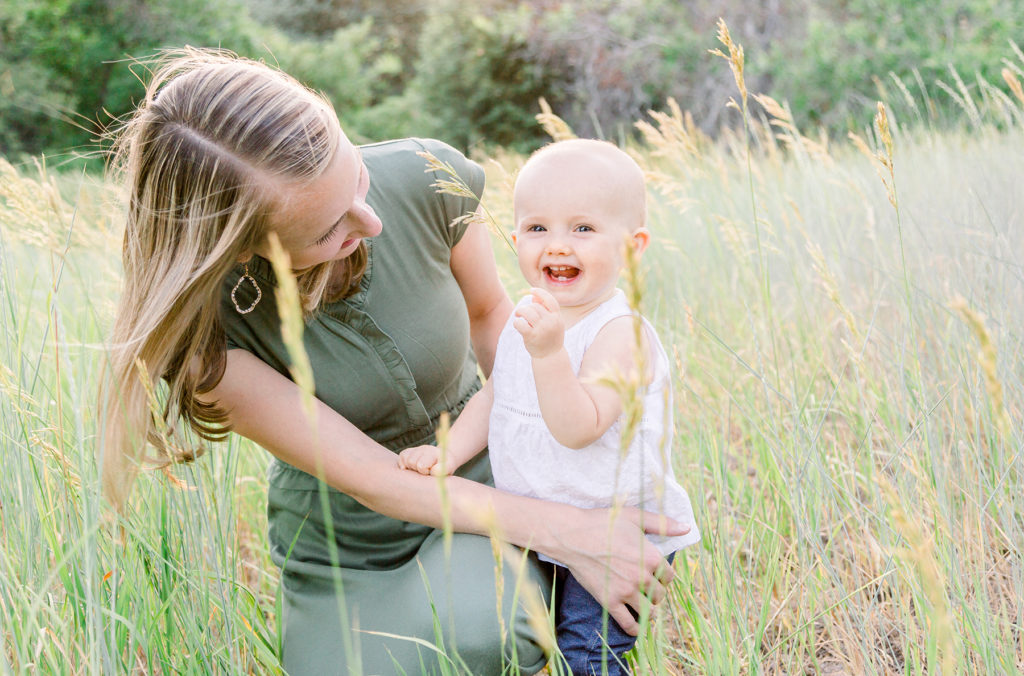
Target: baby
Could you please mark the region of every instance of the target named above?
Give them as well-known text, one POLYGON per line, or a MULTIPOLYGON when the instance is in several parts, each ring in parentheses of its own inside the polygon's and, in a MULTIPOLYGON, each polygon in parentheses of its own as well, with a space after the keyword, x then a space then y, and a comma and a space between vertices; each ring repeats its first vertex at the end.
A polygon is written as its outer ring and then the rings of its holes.
MULTIPOLYGON (((520 171, 514 188, 514 241, 522 274, 531 286, 530 296, 519 303, 500 336, 492 376, 470 401, 450 430, 443 471, 449 473, 488 446, 496 486, 505 491, 592 508, 624 504, 663 514, 691 527, 686 536, 650 538, 666 557, 700 540, 688 496, 674 478, 669 462, 672 437, 670 363, 652 326, 643 319, 642 345, 637 346, 633 312, 617 286, 627 245, 640 255, 649 243, 642 169, 624 152, 608 142, 578 139, 554 143, 534 153, 520 171), (643 416, 627 449, 623 449, 623 396, 599 379, 615 374, 636 374, 639 367, 646 371, 641 390, 643 416)), ((603 608, 562 566, 556 567, 557 643, 574 674, 601 674, 604 661, 609 674, 628 673, 622 657, 636 642, 609 616, 605 633, 603 608)), ((399 466, 426 474, 442 473, 439 448, 421 445, 401 452, 399 466)))

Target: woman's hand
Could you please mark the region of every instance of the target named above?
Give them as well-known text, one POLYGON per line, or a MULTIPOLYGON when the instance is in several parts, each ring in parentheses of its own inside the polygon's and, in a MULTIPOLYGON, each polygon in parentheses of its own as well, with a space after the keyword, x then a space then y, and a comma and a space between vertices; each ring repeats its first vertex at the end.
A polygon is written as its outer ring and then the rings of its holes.
POLYGON ((630 635, 638 635, 639 624, 627 606, 639 612, 643 594, 654 604, 660 603, 667 595, 667 588, 675 576, 674 570, 644 534, 675 536, 687 534, 690 528, 673 520, 634 508, 581 510, 580 518, 569 523, 557 536, 566 551, 550 555, 568 567, 577 579, 608 611, 610 616, 630 635))

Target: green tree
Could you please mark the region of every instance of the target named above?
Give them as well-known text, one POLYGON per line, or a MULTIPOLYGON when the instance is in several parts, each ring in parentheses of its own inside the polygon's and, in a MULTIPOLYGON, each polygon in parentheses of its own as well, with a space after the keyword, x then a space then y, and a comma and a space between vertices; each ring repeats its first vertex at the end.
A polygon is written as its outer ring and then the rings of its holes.
POLYGON ((161 47, 179 47, 185 44, 225 47, 240 51, 252 51, 248 35, 251 29, 241 0, 22 0, 14 9, 9 2, 0 13, 0 35, 4 48, 0 63, 0 81, 10 95, 0 107, 0 126, 6 130, 0 137, 0 152, 8 155, 20 152, 34 153, 56 149, 94 150, 96 135, 104 130, 113 117, 129 111, 142 90, 129 62, 132 57, 148 57, 161 47), (19 110, 25 119, 18 120, 19 110))
POLYGON ((530 30, 536 14, 524 3, 490 0, 472 5, 458 0, 445 0, 434 5, 420 37, 419 57, 411 84, 412 94, 423 108, 422 133, 433 135, 465 149, 482 142, 522 149, 536 148, 546 138, 535 122, 539 98, 546 97, 558 104, 564 88, 557 69, 546 67, 530 48, 530 30))
MULTIPOLYGON (((938 0, 924 4, 915 0, 838 0, 809 8, 805 33, 801 39, 777 44, 758 65, 771 73, 775 97, 789 101, 799 124, 819 124, 836 131, 870 125, 876 101, 895 85, 889 73, 904 82, 917 98, 921 118, 934 122, 957 105, 936 82, 941 80, 956 89, 950 67, 969 83, 975 82, 975 73, 994 83, 1000 82, 1001 60, 1010 53, 1010 40, 1021 41, 1024 22, 1024 4, 1015 0, 938 0)), ((891 104, 899 102, 897 96, 885 96, 891 104)), ((962 118, 963 111, 955 110, 955 118, 962 118)))
POLYGON ((0 4, 0 154, 13 155, 23 152, 33 152, 53 144, 55 137, 53 120, 66 115, 72 110, 71 99, 64 93, 71 89, 70 84, 43 63, 36 59, 33 47, 39 38, 35 17, 39 1, 27 0, 21 3, 7 2, 0 4))
MULTIPOLYGON (((392 93, 399 94, 407 71, 411 71, 417 52, 417 40, 428 10, 429 0, 390 0, 383 2, 376 0, 252 0, 250 6, 253 18, 265 25, 276 28, 293 38, 323 40, 330 40, 337 30, 372 20, 374 28, 373 38, 379 48, 397 56, 402 65, 402 71, 393 75, 389 82, 392 86, 392 93)), ((365 51, 357 45, 357 51, 365 51)))
POLYGON ((674 0, 594 0, 583 3, 560 3, 553 0, 536 0, 533 4, 537 19, 528 44, 530 53, 547 68, 559 71, 565 82, 564 105, 555 111, 579 134, 587 136, 618 137, 629 134, 634 121, 672 94, 675 72, 666 72, 669 56, 666 49, 688 50, 694 46, 694 36, 686 31, 688 11, 674 0))
POLYGON ((403 70, 399 57, 386 49, 385 41, 376 32, 374 19, 368 17, 359 22, 339 28, 320 38, 299 38, 264 27, 261 41, 265 48, 261 56, 313 89, 323 92, 332 103, 349 136, 356 142, 378 140, 394 132, 400 134, 405 131, 402 125, 395 125, 394 113, 396 97, 392 97, 392 80, 403 70))

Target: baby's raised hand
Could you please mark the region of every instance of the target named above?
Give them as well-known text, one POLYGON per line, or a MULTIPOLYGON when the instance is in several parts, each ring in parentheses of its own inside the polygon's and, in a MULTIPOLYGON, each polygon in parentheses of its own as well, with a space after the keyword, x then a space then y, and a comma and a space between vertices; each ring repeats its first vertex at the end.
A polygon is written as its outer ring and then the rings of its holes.
POLYGON ((554 354, 563 347, 565 327, 560 314, 558 301, 546 290, 538 288, 531 288, 532 302, 516 308, 513 326, 523 337, 526 348, 532 357, 541 358, 554 354))
POLYGON ((430 445, 422 445, 405 449, 399 453, 398 464, 400 468, 412 470, 424 475, 437 475, 441 473, 440 456, 440 451, 438 447, 430 445))

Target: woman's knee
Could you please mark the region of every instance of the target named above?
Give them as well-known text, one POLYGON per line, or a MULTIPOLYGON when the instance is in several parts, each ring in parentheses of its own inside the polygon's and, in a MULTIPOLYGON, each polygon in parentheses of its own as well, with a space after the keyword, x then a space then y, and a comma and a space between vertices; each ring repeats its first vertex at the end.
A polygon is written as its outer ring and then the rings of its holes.
MULTIPOLYGON (((452 644, 460 657, 470 662, 502 655, 505 663, 517 666, 520 673, 531 674, 542 669, 546 661, 541 639, 530 620, 527 608, 546 608, 549 600, 550 578, 542 564, 534 557, 522 558, 520 550, 504 551, 499 562, 488 539, 477 536, 455 534, 449 557, 442 567, 446 574, 439 580, 436 569, 427 577, 437 613, 438 626, 446 632, 451 631, 452 644)), ((434 558, 434 553, 420 552, 425 570, 428 562, 438 563, 434 558)))

